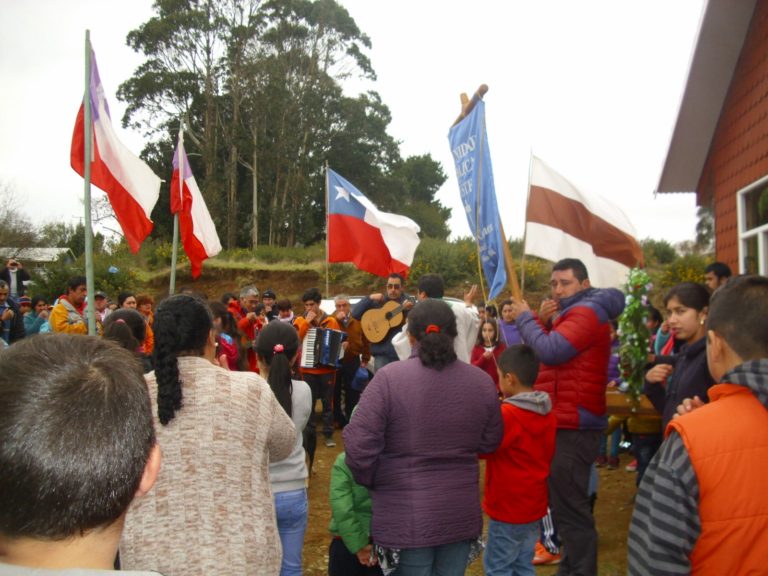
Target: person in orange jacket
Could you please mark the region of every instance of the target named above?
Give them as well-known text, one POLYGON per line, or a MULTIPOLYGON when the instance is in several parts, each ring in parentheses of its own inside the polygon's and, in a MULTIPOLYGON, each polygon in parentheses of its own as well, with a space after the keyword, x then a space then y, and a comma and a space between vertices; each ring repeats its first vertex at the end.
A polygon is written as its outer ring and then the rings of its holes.
POLYGON ((768 548, 768 493, 765 488, 765 478, 768 471, 768 295, 768 277, 747 276, 733 279, 713 293, 706 323, 707 363, 716 384, 707 391, 710 402, 705 405, 698 397, 684 399, 666 430, 666 439, 649 466, 639 489, 629 533, 628 574, 756 574, 765 572, 765 552, 768 548))
MULTIPOLYGON (((322 402, 322 411, 323 433, 326 439, 326 447, 336 447, 333 438, 333 392, 336 367, 319 366, 311 368, 299 368, 302 379, 309 385, 312 392, 312 404, 313 408, 319 398, 322 402)), ((340 327, 335 317, 328 315, 319 308, 323 297, 317 288, 311 288, 304 292, 302 299, 304 306, 304 314, 295 318, 294 325, 298 331, 299 336, 302 346, 310 329, 319 327, 340 330, 340 327)), ((307 426, 308 437, 316 439, 316 423, 313 416, 307 426)))

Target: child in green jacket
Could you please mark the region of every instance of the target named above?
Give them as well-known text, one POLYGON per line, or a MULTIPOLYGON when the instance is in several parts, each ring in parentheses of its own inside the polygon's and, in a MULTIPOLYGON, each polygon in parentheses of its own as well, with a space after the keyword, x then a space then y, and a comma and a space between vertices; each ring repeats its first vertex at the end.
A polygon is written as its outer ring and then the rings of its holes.
POLYGON ((371 500, 367 489, 355 483, 350 470, 345 463, 345 453, 341 452, 335 461, 331 471, 330 492, 330 500, 332 515, 329 529, 333 536, 329 550, 329 576, 381 576, 382 572, 374 554, 370 536, 371 512, 371 500))

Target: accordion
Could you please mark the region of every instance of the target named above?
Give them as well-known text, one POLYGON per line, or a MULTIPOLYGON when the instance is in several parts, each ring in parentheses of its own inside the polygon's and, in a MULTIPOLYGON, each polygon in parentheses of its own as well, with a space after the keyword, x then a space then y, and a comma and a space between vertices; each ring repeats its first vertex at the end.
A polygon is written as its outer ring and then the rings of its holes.
POLYGON ((341 358, 343 357, 344 351, 341 344, 345 340, 346 336, 344 332, 337 330, 321 328, 310 328, 307 333, 302 344, 300 368, 313 368, 326 367, 335 368, 339 366, 341 358))

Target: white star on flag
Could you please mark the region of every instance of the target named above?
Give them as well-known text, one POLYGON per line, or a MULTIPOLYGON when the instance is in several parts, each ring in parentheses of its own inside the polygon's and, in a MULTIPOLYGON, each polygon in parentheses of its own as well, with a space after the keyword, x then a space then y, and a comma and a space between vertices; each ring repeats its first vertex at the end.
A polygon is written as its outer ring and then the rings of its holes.
POLYGON ((335 199, 337 201, 340 197, 341 198, 345 199, 348 203, 350 200, 350 195, 348 191, 342 187, 338 186, 336 187, 337 191, 337 195, 335 199))

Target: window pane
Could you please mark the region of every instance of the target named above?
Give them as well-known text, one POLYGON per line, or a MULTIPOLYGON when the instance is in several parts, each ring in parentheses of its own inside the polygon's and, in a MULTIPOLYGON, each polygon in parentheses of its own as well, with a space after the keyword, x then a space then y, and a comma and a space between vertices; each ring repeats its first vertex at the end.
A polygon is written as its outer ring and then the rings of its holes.
POLYGON ((762 225, 768 224, 768 186, 762 186, 744 195, 745 217, 746 222, 743 231, 747 231, 758 227, 762 225))
POLYGON ((747 274, 759 274, 758 247, 758 235, 754 235, 750 237, 742 240, 743 254, 743 272, 747 274))

